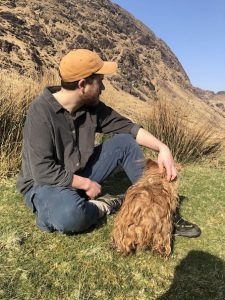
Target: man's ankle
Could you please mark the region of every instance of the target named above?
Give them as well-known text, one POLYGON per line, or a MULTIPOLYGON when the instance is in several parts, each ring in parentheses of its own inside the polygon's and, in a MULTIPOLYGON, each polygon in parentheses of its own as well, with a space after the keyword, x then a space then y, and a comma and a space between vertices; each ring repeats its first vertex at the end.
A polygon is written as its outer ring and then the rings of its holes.
POLYGON ((99 214, 100 218, 104 216, 105 214, 109 215, 115 213, 121 206, 124 199, 124 194, 113 196, 109 194, 105 194, 97 199, 98 200, 88 200, 97 206, 99 210, 99 214))
POLYGON ((90 203, 92 203, 97 206, 99 213, 99 218, 101 218, 105 215, 110 213, 109 208, 109 206, 105 203, 101 201, 97 200, 89 200, 90 203))

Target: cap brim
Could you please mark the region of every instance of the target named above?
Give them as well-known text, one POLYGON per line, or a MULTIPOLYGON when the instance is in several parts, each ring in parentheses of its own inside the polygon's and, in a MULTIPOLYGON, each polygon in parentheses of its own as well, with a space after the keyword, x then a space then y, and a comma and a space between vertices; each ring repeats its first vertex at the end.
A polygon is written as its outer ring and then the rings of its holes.
POLYGON ((104 64, 103 67, 99 69, 99 70, 95 72, 95 74, 99 74, 106 75, 111 74, 115 72, 116 72, 117 68, 117 63, 115 62, 105 62, 104 60, 104 64))

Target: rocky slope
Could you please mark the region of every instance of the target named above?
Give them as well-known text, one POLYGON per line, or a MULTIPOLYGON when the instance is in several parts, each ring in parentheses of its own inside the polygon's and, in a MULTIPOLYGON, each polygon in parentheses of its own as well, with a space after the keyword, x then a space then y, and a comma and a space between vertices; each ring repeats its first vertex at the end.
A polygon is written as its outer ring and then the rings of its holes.
MULTIPOLYGON (((117 91, 127 92, 143 101, 150 102, 160 97, 168 97, 173 100, 187 101, 191 106, 194 102, 197 109, 204 111, 210 116, 211 110, 210 106, 200 104, 200 99, 205 97, 204 91, 193 88, 188 77, 179 61, 162 39, 157 38, 153 32, 127 12, 109 0, 53 0, 45 1, 29 0, 1 0, 0 15, 0 67, 4 69, 13 69, 30 77, 34 73, 42 73, 49 69, 56 69, 63 54, 74 48, 86 48, 97 51, 105 59, 117 61, 119 65, 119 72, 110 78, 110 82, 117 91)), ((225 116, 222 105, 216 108, 225 116)), ((219 122, 224 122, 225 118, 221 117, 219 122)))
POLYGON ((0 45, 2 50, 1 59, 1 67, 15 67, 20 73, 31 72, 35 70, 40 71, 47 67, 52 68, 56 67, 59 60, 63 53, 69 49, 82 47, 95 50, 104 58, 118 61, 120 68, 120 73, 112 79, 117 87, 143 99, 154 99, 156 95, 155 88, 157 81, 162 80, 174 81, 184 86, 189 86, 189 80, 180 63, 163 41, 158 39, 151 31, 125 11, 107 0, 99 0, 91 1, 83 0, 79 1, 71 0, 62 1, 52 0, 47 2, 34 0, 30 1, 18 0, 3 0, 4 5, 0 11, 1 23, 1 40, 0 45))
MULTIPOLYGON (((225 91, 222 91, 215 93, 211 91, 207 91, 199 89, 200 88, 193 88, 193 92, 201 99, 204 101, 209 105, 216 111, 218 111, 218 113, 223 113, 221 112, 225 113, 225 91)), ((225 114, 221 114, 223 115, 225 114)))

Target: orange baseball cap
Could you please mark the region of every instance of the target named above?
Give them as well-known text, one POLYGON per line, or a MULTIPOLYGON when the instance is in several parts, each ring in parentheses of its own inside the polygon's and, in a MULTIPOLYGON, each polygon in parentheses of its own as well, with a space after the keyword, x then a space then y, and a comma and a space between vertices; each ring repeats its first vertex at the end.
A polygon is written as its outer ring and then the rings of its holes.
POLYGON ((88 77, 93 74, 101 74, 106 75, 114 73, 117 69, 117 62, 110 62, 104 61, 100 58, 98 54, 89 50, 85 49, 79 49, 77 50, 73 50, 63 57, 60 63, 59 67, 61 79, 65 82, 72 82, 80 80, 88 77))

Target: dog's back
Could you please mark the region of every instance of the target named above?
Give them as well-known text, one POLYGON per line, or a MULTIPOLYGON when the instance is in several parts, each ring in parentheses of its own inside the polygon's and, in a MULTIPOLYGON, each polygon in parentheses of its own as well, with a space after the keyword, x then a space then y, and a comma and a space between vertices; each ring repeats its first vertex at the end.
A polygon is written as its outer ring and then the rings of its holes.
POLYGON ((116 217, 112 235, 113 246, 117 249, 117 251, 125 255, 138 249, 148 249, 158 253, 162 256, 166 256, 170 254, 171 250, 170 241, 171 241, 172 223, 172 215, 176 208, 177 202, 177 185, 173 183, 169 183, 165 178, 165 174, 160 174, 157 163, 149 159, 146 164, 145 170, 143 175, 138 182, 129 188, 126 194, 124 202, 117 216, 116 217))

